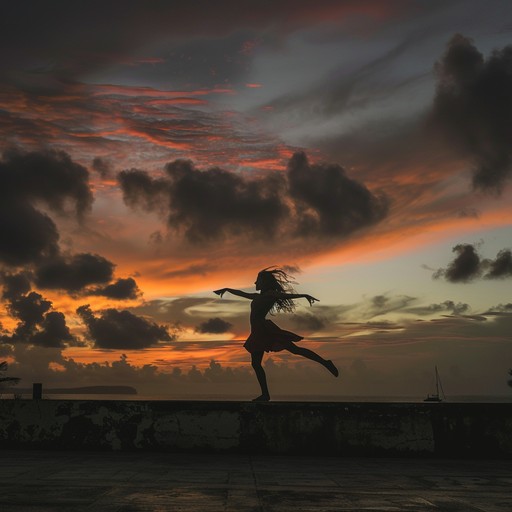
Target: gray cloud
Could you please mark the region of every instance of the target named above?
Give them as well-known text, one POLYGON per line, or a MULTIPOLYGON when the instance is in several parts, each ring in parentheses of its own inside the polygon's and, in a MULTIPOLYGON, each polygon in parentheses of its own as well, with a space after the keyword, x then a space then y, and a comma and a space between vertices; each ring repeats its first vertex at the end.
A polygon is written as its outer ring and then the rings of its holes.
POLYGON ((452 251, 457 254, 456 258, 450 263, 446 269, 441 268, 434 273, 433 278, 435 279, 444 278, 448 281, 455 283, 462 282, 468 282, 481 275, 481 259, 475 247, 470 244, 459 244, 452 248, 452 251))
POLYGON ((16 274, 10 274, 5 272, 0 274, 0 282, 3 287, 3 299, 10 300, 14 299, 29 292, 31 289, 31 281, 32 277, 30 273, 26 272, 20 272, 16 274))
POLYGON ((100 255, 87 253, 79 253, 67 257, 63 256, 58 256, 43 262, 38 266, 35 272, 35 283, 39 288, 54 289, 59 289, 71 292, 77 292, 92 284, 98 284, 107 283, 112 280, 113 276, 114 264, 100 255))
POLYGON ((484 313, 483 314, 487 316, 502 316, 511 315, 512 313, 512 303, 508 303, 504 304, 498 304, 497 306, 493 306, 490 308, 484 313))
POLYGON ((324 237, 342 238, 356 230, 379 222, 386 216, 388 205, 386 198, 372 194, 364 185, 348 177, 343 168, 337 165, 311 164, 303 153, 296 153, 290 161, 286 173, 269 172, 258 178, 253 179, 217 168, 201 171, 195 168, 190 161, 177 160, 166 165, 167 178, 152 179, 146 172, 138 170, 122 171, 118 176, 125 203, 132 208, 140 207, 146 210, 159 212, 166 211, 168 227, 177 234, 182 234, 191 243, 201 243, 218 240, 228 236, 255 236, 273 239, 279 234, 283 238, 324 237))
MULTIPOLYGON (((459 394, 507 394, 506 375, 509 367, 511 317, 510 313, 496 316, 496 321, 482 322, 465 317, 448 317, 433 321, 419 321, 405 322, 401 325, 385 322, 360 323, 357 327, 365 332, 356 337, 315 339, 315 343, 322 343, 321 354, 334 359, 347 378, 343 381, 333 382, 329 375, 318 365, 284 354, 284 358, 266 358, 264 362, 272 389, 276 394, 288 394, 304 398, 304 393, 342 397, 350 395, 369 396, 403 396, 405 389, 407 395, 421 397, 431 390, 434 363, 439 365, 446 393, 453 397, 459 394), (483 355, 488 364, 482 364, 483 355)), ((15 363, 11 365, 12 374, 28 380, 36 372, 49 387, 64 382, 66 386, 104 384, 128 384, 136 387, 140 394, 165 395, 173 398, 206 396, 256 396, 257 384, 245 352, 231 342, 207 343, 209 349, 219 348, 219 354, 225 354, 231 347, 233 351, 229 363, 215 359, 201 364, 205 368, 190 367, 194 359, 177 364, 173 360, 172 349, 178 350, 184 344, 191 359, 204 344, 180 341, 168 342, 170 357, 137 367, 124 355, 112 363, 81 363, 62 355, 62 350, 36 347, 19 344, 14 346, 15 363), (63 372, 52 369, 50 362, 58 362, 63 372)))
MULTIPOLYGON (((305 394, 321 394, 341 397, 349 395, 368 396, 425 396, 431 389, 434 363, 439 366, 446 392, 452 397, 459 394, 507 394, 506 377, 509 367, 511 315, 497 318, 497 322, 479 322, 463 317, 452 317, 430 322, 410 322, 397 329, 392 325, 379 323, 366 326, 366 334, 353 338, 327 340, 322 347, 322 353, 336 360, 346 379, 334 382, 321 366, 290 356, 283 360, 268 357, 264 362, 268 378, 276 395, 288 394, 303 398, 305 394), (414 357, 404 358, 404 346, 414 357), (483 353, 489 364, 482 365, 483 353)), ((166 395, 173 398, 211 395, 217 397, 256 396, 257 384, 247 358, 243 355, 234 362, 212 360, 202 369, 187 363, 176 364, 171 357, 138 367, 124 355, 112 363, 82 363, 63 357, 61 351, 16 345, 15 362, 11 366, 12 375, 30 379, 35 371, 50 387, 60 382, 66 385, 128 384, 136 387, 141 394, 166 395), (54 371, 48 364, 57 361, 64 371, 54 371)), ((234 343, 230 342, 218 347, 223 354, 234 343)), ((170 348, 181 345, 181 341, 168 343, 170 348)))
POLYGON ((489 269, 484 277, 487 279, 500 279, 508 277, 512 277, 512 253, 510 249, 504 249, 499 252, 494 260, 488 260, 489 269))
POLYGON ((7 310, 11 316, 19 321, 17 326, 10 335, 6 333, 0 336, 0 340, 4 343, 24 343, 37 345, 45 347, 63 347, 65 343, 70 344, 76 344, 77 340, 71 333, 66 323, 64 315, 60 312, 52 310, 52 302, 43 298, 42 294, 32 291, 26 272, 17 274, 2 274, 3 298, 7 303, 7 310))
POLYGON ((108 298, 120 300, 131 299, 135 299, 139 297, 141 293, 134 279, 132 278, 119 278, 115 282, 105 286, 96 288, 87 292, 89 295, 95 295, 104 296, 108 298))
POLYGON ((458 244, 451 250, 457 254, 455 259, 449 264, 447 268, 439 268, 433 275, 434 279, 443 278, 450 282, 456 283, 461 282, 469 282, 475 279, 483 276, 484 279, 502 279, 512 277, 512 253, 510 249, 503 249, 499 251, 495 259, 482 259, 477 250, 476 245, 468 244, 458 244))
MULTIPOLYGON (((135 314, 146 316, 155 320, 172 326, 174 330, 179 331, 185 329, 196 330, 199 323, 205 322, 213 318, 217 317, 230 324, 229 331, 236 334, 246 332, 247 328, 249 311, 249 301, 224 298, 220 300, 216 295, 211 298, 201 297, 185 297, 169 300, 164 299, 145 302, 138 306, 127 308, 135 314)), ((180 339, 180 351, 186 347, 186 340, 180 339)))
POLYGON ((232 326, 232 324, 218 317, 217 317, 206 320, 197 326, 196 331, 202 333, 220 334, 228 332, 232 326))
POLYGON ((369 301, 369 309, 367 306, 364 315, 373 318, 377 316, 382 316, 395 311, 399 311, 403 310, 413 302, 417 300, 415 297, 404 295, 391 296, 381 295, 373 296, 369 301))
POLYGON ((394 67, 399 59, 409 52, 411 48, 420 43, 429 36, 428 32, 423 29, 406 29, 409 33, 404 37, 401 33, 398 41, 390 47, 386 47, 390 41, 383 41, 381 46, 384 50, 368 62, 364 62, 355 68, 351 73, 347 73, 347 66, 346 62, 330 71, 327 75, 321 76, 315 84, 306 90, 286 94, 270 102, 270 106, 277 112, 289 117, 291 111, 297 120, 310 123, 312 118, 326 119, 355 110, 364 109, 371 101, 375 102, 390 96, 398 90, 424 78, 427 72, 404 78, 390 78, 390 67, 394 67))
POLYGON ((421 315, 429 315, 437 313, 443 313, 448 312, 455 315, 462 315, 470 310, 470 306, 466 303, 459 302, 457 303, 451 300, 446 300, 445 302, 439 303, 430 304, 429 306, 421 307, 408 308, 407 312, 416 314, 421 315))
POLYGON ((43 320, 39 325, 39 329, 29 338, 28 342, 38 346, 51 347, 60 347, 64 346, 64 343, 73 344, 78 344, 75 337, 72 335, 70 330, 66 323, 65 317, 63 313, 56 311, 50 311, 45 315, 43 320))
MULTIPOLYGON (((25 2, 21 5, 13 3, 3 9, 3 16, 10 21, 0 35, 0 61, 7 77, 13 77, 7 71, 23 69, 27 73, 54 77, 62 83, 102 68, 123 64, 127 66, 139 64, 133 54, 142 47, 160 48, 156 43, 163 40, 167 52, 160 51, 164 57, 169 58, 169 49, 174 50, 170 64, 157 62, 163 70, 152 70, 151 63, 145 65, 150 75, 172 73, 185 80, 180 76, 202 67, 204 73, 194 78, 222 83, 246 68, 248 53, 241 48, 241 33, 249 31, 279 41, 287 34, 309 25, 358 14, 360 19, 373 18, 371 9, 366 2, 339 2, 335 0, 323 0, 321 8, 313 10, 307 0, 273 2, 251 1, 242 10, 237 0, 225 0, 213 3, 206 0, 198 0, 192 5, 158 0, 142 4, 135 0, 126 0, 122 2, 123 16, 119 16, 119 4, 92 2, 80 3, 80 17, 76 13, 76 8, 64 1, 57 0, 51 9, 44 8, 36 1, 25 2), (206 38, 211 41, 209 49, 203 45, 198 46, 206 38), (94 30, 95 38, 83 37, 91 32, 91 26, 94 30)), ((57 80, 47 80, 49 88, 58 84, 57 80)))
POLYGON ((92 162, 92 168, 104 179, 109 177, 112 173, 112 163, 108 160, 99 157, 95 157, 92 162))
POLYGON ((476 189, 499 192, 510 177, 512 170, 512 147, 510 143, 510 133, 512 129, 512 45, 495 51, 486 60, 469 38, 456 34, 449 42, 445 54, 436 65, 438 82, 432 117, 437 128, 475 162, 473 184, 476 189))
POLYGON ((141 349, 149 347, 156 344, 160 341, 171 341, 172 337, 169 334, 167 328, 145 319, 126 310, 121 311, 111 308, 103 310, 96 316, 87 304, 77 309, 77 313, 81 318, 87 328, 88 337, 94 342, 95 347, 110 349, 141 349))
POLYGON ((58 213, 68 213, 69 200, 75 208, 71 209, 80 217, 91 208, 93 197, 88 183, 89 175, 87 169, 72 160, 66 152, 53 150, 26 152, 16 149, 12 149, 4 152, 3 159, 0 165, 1 178, 3 182, 2 190, 4 198, 15 198, 19 201, 43 201, 54 211, 58 213))
POLYGON ((38 204, 42 202, 54 212, 60 214, 69 213, 69 205, 79 219, 90 209, 93 198, 88 182, 88 171, 80 165, 72 161, 67 153, 54 151, 24 152, 17 150, 5 151, 0 164, 0 262, 13 266, 36 262, 45 257, 52 257, 59 253, 58 241, 60 236, 54 221, 44 212, 39 209, 38 204))
POLYGON ((387 215, 388 203, 385 197, 373 195, 363 184, 349 178, 342 167, 336 164, 310 164, 304 153, 296 153, 290 160, 288 166, 288 180, 291 198, 295 200, 295 208, 297 212, 298 233, 302 236, 314 236, 318 234, 330 236, 344 236, 362 227, 377 223, 387 215))

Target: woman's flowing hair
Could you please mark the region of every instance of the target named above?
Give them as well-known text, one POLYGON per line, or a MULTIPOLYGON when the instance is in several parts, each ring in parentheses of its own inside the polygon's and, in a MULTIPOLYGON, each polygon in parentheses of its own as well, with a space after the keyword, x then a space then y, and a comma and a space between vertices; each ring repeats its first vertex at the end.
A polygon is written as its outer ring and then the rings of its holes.
MULTIPOLYGON (((277 267, 268 267, 259 272, 258 277, 260 277, 262 282, 262 291, 266 291, 270 290, 293 294, 297 292, 292 286, 297 283, 292 276, 288 274, 283 270, 277 267)), ((290 313, 294 311, 296 307, 296 305, 292 299, 277 299, 270 311, 271 315, 280 312, 286 312, 290 313)))

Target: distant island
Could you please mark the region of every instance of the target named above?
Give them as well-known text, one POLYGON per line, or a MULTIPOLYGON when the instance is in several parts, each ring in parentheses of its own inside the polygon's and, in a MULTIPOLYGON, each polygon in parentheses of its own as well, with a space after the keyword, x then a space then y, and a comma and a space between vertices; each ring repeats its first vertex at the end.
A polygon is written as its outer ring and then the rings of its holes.
MULTIPOLYGON (((101 385, 99 386, 89 386, 69 388, 43 388, 43 394, 112 394, 135 395, 138 393, 135 387, 119 385, 118 386, 106 385, 101 385)), ((31 394, 33 389, 25 388, 25 389, 12 387, 8 391, 17 394, 31 394)))

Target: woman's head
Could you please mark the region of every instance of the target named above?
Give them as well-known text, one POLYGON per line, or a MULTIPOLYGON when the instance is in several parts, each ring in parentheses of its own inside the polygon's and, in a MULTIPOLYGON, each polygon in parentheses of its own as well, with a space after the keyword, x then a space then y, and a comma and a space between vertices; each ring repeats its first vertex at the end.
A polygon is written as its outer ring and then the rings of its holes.
MULTIPOLYGON (((279 268, 269 267, 259 272, 255 283, 256 289, 262 291, 262 292, 273 291, 285 293, 295 293, 292 284, 296 284, 292 276, 288 275, 286 272, 279 268)), ((271 312, 282 311, 292 312, 295 308, 295 303, 290 299, 277 299, 271 311, 271 312)))
POLYGON ((267 291, 271 290, 276 291, 285 291, 283 287, 275 276, 273 272, 265 269, 259 272, 255 283, 256 287, 256 290, 267 291))

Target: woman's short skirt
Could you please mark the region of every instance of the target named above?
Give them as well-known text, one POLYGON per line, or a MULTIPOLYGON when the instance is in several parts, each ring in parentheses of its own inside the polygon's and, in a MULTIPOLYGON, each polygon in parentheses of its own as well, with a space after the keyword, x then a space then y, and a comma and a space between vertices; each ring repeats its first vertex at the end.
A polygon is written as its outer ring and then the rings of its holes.
POLYGON ((276 352, 284 349, 288 346, 290 342, 298 342, 304 338, 292 332, 281 329, 272 321, 266 319, 263 323, 252 329, 251 333, 244 344, 244 348, 250 353, 266 351, 267 352, 272 351, 276 352))

